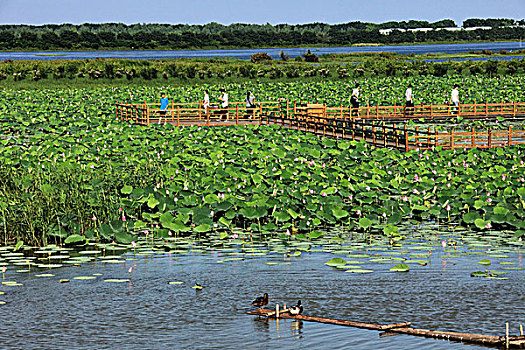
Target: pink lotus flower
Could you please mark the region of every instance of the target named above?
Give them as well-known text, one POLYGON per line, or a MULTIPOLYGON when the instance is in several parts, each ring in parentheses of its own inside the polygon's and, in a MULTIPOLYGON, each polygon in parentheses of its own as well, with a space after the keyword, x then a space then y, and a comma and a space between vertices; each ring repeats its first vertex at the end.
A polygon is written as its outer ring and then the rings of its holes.
POLYGON ((327 195, 324 191, 320 194, 324 197, 328 196, 327 195))
POLYGON ((122 215, 122 221, 126 222, 124 221, 126 221, 126 216, 124 215, 122 215))
POLYGON ((133 270, 133 266, 131 266, 128 271, 129 274, 131 274, 133 270))
POLYGON ((491 197, 490 199, 489 197, 487 200, 488 203, 491 203, 492 201, 491 197))
POLYGON ((449 184, 448 182, 446 185, 447 188, 450 188, 451 186, 450 182, 449 184))
POLYGON ((2 273, 5 273, 6 271, 6 266, 2 266, 2 273))
POLYGON ((487 222, 485 226, 485 228, 489 229, 493 227, 492 226, 490 222, 487 222))
POLYGON ((450 205, 447 204, 446 209, 448 211, 452 210, 451 209, 450 205))
POLYGON ((97 220, 97 217, 94 215, 93 214, 92 220, 95 221, 97 220))
POLYGON ((290 236, 291 234, 288 228, 286 231, 286 235, 290 236))
POLYGON ((441 244, 444 249, 447 245, 447 242, 444 240, 443 241, 442 239, 441 244))
POLYGON ((361 214, 361 210, 358 209, 356 212, 357 215, 360 216, 361 216, 362 212, 361 214))
POLYGON ((134 249, 136 247, 136 243, 137 242, 133 241, 132 240, 131 245, 134 249))
POLYGON ((232 236, 231 234, 231 238, 233 239, 237 239, 238 237, 238 236, 235 232, 232 236))

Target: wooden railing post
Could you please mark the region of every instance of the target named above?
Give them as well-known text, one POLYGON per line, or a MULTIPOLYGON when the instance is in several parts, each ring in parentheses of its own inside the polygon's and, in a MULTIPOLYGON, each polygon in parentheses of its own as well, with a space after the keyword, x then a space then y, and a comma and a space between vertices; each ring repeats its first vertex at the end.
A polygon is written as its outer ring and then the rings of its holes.
POLYGON ((508 146, 511 146, 512 140, 512 126, 509 126, 508 133, 508 146))
POLYGON ((451 149, 454 149, 454 129, 452 129, 450 135, 450 145, 451 149))
POLYGON ((383 132, 384 144, 385 149, 387 145, 387 137, 385 123, 383 120, 383 132))
POLYGON ((397 133, 396 124, 393 124, 393 141, 396 148, 398 148, 398 137, 397 133))
POLYGON ((395 118, 397 114, 396 111, 397 102, 395 102, 394 105, 394 118, 395 118))
POLYGON ((239 106, 237 103, 236 108, 236 125, 239 125, 239 106))
POLYGON ((471 148, 474 148, 475 146, 475 130, 474 126, 471 130, 472 135, 471 138, 471 148))
POLYGON ((516 115, 516 101, 514 101, 513 104, 513 117, 517 116, 516 115))
POLYGON ((147 119, 147 126, 150 126, 150 112, 149 108, 145 102, 146 113, 147 119))
POLYGON ((487 118, 489 114, 488 109, 488 101, 485 101, 485 115, 487 118))
POLYGON ((287 108, 286 115, 287 119, 289 116, 289 99, 287 99, 286 102, 287 105, 286 110, 287 108))
POLYGON ((177 127, 180 127, 180 107, 181 106, 177 105, 177 127))
POLYGON ((430 113, 431 119, 434 119, 433 106, 431 102, 430 107, 430 113))
POLYGON ((492 148, 492 132, 490 128, 488 131, 488 147, 489 149, 492 148))
POLYGON ((209 126, 210 126, 210 115, 209 108, 207 108, 206 111, 206 125, 209 126))
POLYGON ((405 152, 408 152, 408 141, 409 143, 408 138, 408 127, 405 123, 404 128, 405 145, 405 152))

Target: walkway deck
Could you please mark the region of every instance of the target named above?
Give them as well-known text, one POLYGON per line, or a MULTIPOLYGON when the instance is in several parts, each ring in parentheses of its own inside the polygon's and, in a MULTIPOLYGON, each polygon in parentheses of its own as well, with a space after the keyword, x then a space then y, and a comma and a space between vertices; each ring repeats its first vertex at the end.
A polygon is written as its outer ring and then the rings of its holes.
POLYGON ((462 148, 490 148, 525 144, 525 130, 517 130, 510 128, 503 130, 474 130, 458 132, 453 131, 445 132, 429 127, 424 130, 418 127, 408 126, 407 122, 413 119, 419 120, 423 119, 428 126, 438 121, 453 120, 459 118, 492 121, 503 118, 507 120, 518 121, 525 119, 525 103, 490 103, 462 105, 455 107, 444 105, 423 105, 408 109, 403 106, 367 106, 356 109, 349 107, 327 107, 321 104, 291 103, 287 100, 276 102, 259 102, 256 108, 248 109, 241 103, 232 103, 228 109, 213 108, 204 110, 201 103, 171 104, 166 111, 161 111, 158 104, 116 104, 116 117, 143 125, 162 124, 167 123, 181 127, 188 126, 272 125, 278 125, 288 128, 316 134, 320 136, 353 140, 363 140, 377 147, 397 148, 406 151, 414 149, 432 149, 438 147, 449 149, 462 148))

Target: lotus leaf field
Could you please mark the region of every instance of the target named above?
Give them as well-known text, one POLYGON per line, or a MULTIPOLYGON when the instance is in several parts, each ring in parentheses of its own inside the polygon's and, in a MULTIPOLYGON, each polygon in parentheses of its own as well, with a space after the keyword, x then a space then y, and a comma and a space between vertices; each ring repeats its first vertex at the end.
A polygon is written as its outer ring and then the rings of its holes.
MULTIPOLYGON (((163 238, 206 235, 226 239, 240 229, 261 237, 275 236, 284 240, 316 240, 335 227, 342 231, 389 235, 394 241, 402 238, 401 223, 446 223, 499 234, 518 246, 525 232, 525 182, 524 147, 484 150, 408 152, 372 148, 364 143, 326 139, 272 126, 197 128, 177 128, 169 125, 139 126, 114 119, 115 101, 156 101, 162 90, 177 103, 201 99, 203 89, 217 91, 219 86, 196 85, 158 88, 112 88, 37 90, 3 90, 0 103, 0 231, 5 245, 19 241, 34 245, 57 243, 75 244, 90 241, 115 241, 128 244, 140 236, 163 238)), ((391 104, 399 102, 408 83, 412 83, 417 101, 423 103, 443 103, 454 83, 460 83, 462 102, 524 100, 524 77, 457 77, 443 78, 427 77, 416 80, 396 78, 361 81, 363 95, 373 104, 391 104)), ((323 83, 253 83, 225 85, 232 101, 240 101, 247 90, 253 91, 260 100, 288 99, 348 106, 348 96, 355 82, 327 82, 323 83)))

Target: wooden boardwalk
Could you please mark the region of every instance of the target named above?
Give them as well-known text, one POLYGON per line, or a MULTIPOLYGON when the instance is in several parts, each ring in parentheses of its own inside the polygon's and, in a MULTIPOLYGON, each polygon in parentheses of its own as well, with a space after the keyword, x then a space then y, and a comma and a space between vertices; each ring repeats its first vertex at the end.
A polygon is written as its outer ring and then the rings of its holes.
POLYGON ((421 105, 408 109, 403 106, 367 106, 356 109, 349 107, 329 107, 319 104, 297 103, 286 100, 277 102, 269 101, 258 102, 257 107, 248 110, 243 103, 231 103, 228 109, 216 108, 204 109, 201 102, 169 105, 167 111, 161 111, 158 104, 130 104, 116 103, 116 117, 142 125, 163 124, 167 123, 181 127, 188 126, 274 125, 315 134, 319 136, 351 140, 363 140, 377 147, 395 148, 406 151, 417 149, 432 149, 439 147, 446 149, 506 147, 525 143, 525 130, 518 130, 511 128, 501 130, 474 130, 457 132, 453 130, 445 132, 429 127, 425 129, 407 125, 410 120, 424 120, 426 124, 459 119, 496 120, 496 118, 517 121, 525 119, 525 103, 490 103, 461 105, 457 107, 445 105, 421 105))

